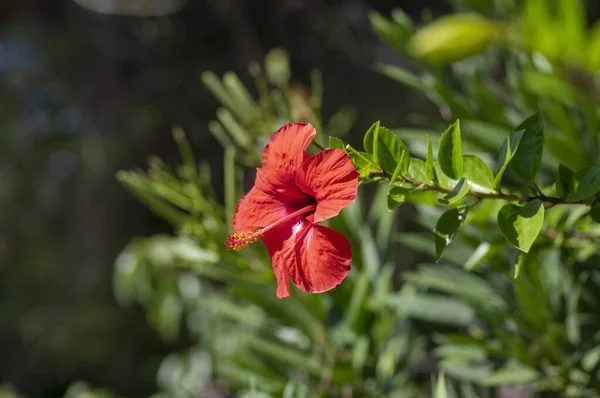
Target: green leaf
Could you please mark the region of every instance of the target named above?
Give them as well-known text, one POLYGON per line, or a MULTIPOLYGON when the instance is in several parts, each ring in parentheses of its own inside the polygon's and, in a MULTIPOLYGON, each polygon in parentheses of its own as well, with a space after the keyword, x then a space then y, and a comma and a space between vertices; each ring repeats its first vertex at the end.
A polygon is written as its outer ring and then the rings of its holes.
POLYGON ((513 158, 515 154, 519 147, 522 138, 525 132, 524 130, 520 130, 515 132, 509 137, 505 139, 500 155, 499 159, 496 165, 496 176, 493 181, 495 186, 499 185, 502 177, 507 167, 513 158))
POLYGON ((436 256, 436 261, 440 260, 444 251, 452 241, 465 218, 469 208, 465 206, 458 208, 453 208, 443 213, 439 219, 433 232, 434 236, 436 256))
POLYGON ((242 119, 246 120, 256 111, 257 105, 252 96, 236 74, 232 72, 226 72, 223 76, 223 83, 230 95, 230 98, 235 102, 236 106, 242 114, 242 119))
POLYGON ((471 270, 479 264, 487 257, 493 247, 487 242, 481 242, 469 258, 464 264, 464 268, 467 270, 471 270))
POLYGON ((516 279, 519 275, 521 268, 524 262, 526 257, 526 253, 520 251, 519 256, 514 268, 514 272, 513 277, 516 279))
POLYGON ((593 221, 597 222, 595 223, 600 223, 600 204, 595 204, 591 209, 589 213, 589 214, 593 221))
POLYGON ((440 373, 437 379, 433 396, 433 398, 448 398, 448 394, 446 386, 445 377, 443 373, 440 373))
POLYGON ((569 168, 561 163, 560 162, 558 169, 557 179, 555 183, 556 191, 559 196, 563 197, 567 197, 575 191, 575 173, 569 168))
POLYGON ((407 86, 420 91, 427 92, 430 90, 423 82, 420 77, 404 69, 394 65, 382 64, 376 64, 375 69, 376 71, 389 78, 407 86))
POLYGON ((376 374, 379 379, 389 379, 396 373, 397 369, 396 365, 401 358, 406 355, 410 342, 407 333, 398 333, 386 341, 385 345, 378 354, 376 366, 376 374))
POLYGON ((380 14, 375 11, 371 11, 369 14, 369 19, 371 26, 379 38, 399 51, 404 51, 405 44, 412 32, 412 26, 408 24, 401 24, 393 20, 389 20, 385 18, 380 14))
POLYGON ((387 198, 387 204, 390 211, 398 207, 402 204, 405 203, 409 195, 415 191, 415 189, 411 187, 394 186, 389 190, 387 198))
POLYGON ((426 173, 427 181, 429 181, 433 180, 434 176, 434 165, 433 152, 431 139, 430 135, 427 135, 427 145, 426 166, 426 173))
POLYGON ((242 116, 240 111, 237 107, 235 102, 217 75, 213 72, 209 71, 204 71, 201 76, 202 81, 221 104, 237 114, 238 116, 242 116))
POLYGON ((480 158, 474 155, 463 155, 464 175, 468 182, 468 185, 471 190, 484 193, 493 193, 495 188, 493 174, 485 162, 480 158))
POLYGON ((408 168, 409 157, 402 157, 403 152, 408 152, 407 148, 397 136, 397 135, 387 128, 380 126, 380 122, 375 122, 364 136, 363 144, 366 152, 372 155, 373 161, 389 174, 393 174, 398 164, 402 161, 406 162, 402 167, 408 168))
POLYGON ((589 197, 597 194, 600 190, 600 167, 596 166, 590 166, 578 171, 576 174, 576 176, 579 181, 579 185, 576 192, 568 196, 568 201, 579 201, 585 199, 589 197))
POLYGON ((540 168, 541 161, 544 145, 543 119, 540 113, 536 113, 527 119, 518 126, 515 130, 524 130, 524 134, 520 141, 518 148, 510 164, 515 173, 527 181, 533 181, 540 168))
POLYGON ((406 296, 395 294, 388 299, 388 303, 394 307, 400 315, 407 315, 424 321, 441 324, 464 326, 470 324, 475 319, 475 314, 473 309, 459 300, 446 296, 427 294, 420 294, 417 296, 406 296))
POLYGON ((563 0, 558 2, 558 15, 560 15, 562 20, 562 33, 561 37, 563 41, 563 48, 564 52, 563 56, 567 62, 580 63, 586 50, 583 46, 586 44, 586 36, 587 21, 585 8, 581 0, 563 0))
POLYGON ((250 347, 266 357, 273 358, 273 359, 282 363, 290 365, 297 369, 302 370, 314 375, 320 375, 323 371, 323 364, 310 356, 287 345, 282 344, 273 339, 262 338, 262 337, 251 335, 245 335, 245 343, 250 347))
POLYGON ((369 340, 366 336, 362 336, 355 341, 352 353, 352 357, 351 361, 353 369, 361 373, 366 361, 369 351, 369 340))
POLYGON ((587 54, 588 59, 587 60, 588 67, 593 70, 600 68, 600 21, 596 21, 592 26, 589 36, 587 54))
POLYGON ((537 371, 529 367, 522 365, 512 365, 496 371, 489 373, 488 376, 483 379, 482 384, 485 386, 498 386, 512 384, 525 384, 533 382, 539 377, 537 371))
POLYGON ((443 203, 447 203, 451 205, 456 203, 463 199, 469 191, 469 186, 464 177, 457 182, 457 183, 451 192, 444 196, 440 201, 443 203))
POLYGON ((427 178, 426 163, 422 159, 416 158, 411 157, 409 161, 409 167, 407 173, 408 177, 416 180, 422 182, 427 182, 427 178))
POLYGON ((551 100, 571 106, 577 106, 579 97, 582 93, 580 89, 574 85, 571 81, 567 80, 558 74, 543 73, 535 69, 528 69, 520 72, 520 77, 522 86, 525 92, 531 95, 541 97, 547 100, 551 100))
POLYGON ((559 138, 553 135, 549 135, 545 137, 546 144, 546 148, 551 155, 560 162, 572 169, 578 170, 590 163, 583 147, 578 140, 574 140, 572 137, 564 138, 559 138))
POLYGON ((504 205, 498 213, 498 223, 501 232, 508 242, 523 252, 528 252, 542 228, 544 217, 544 207, 542 201, 535 199, 524 206, 520 206, 510 203, 504 205))
POLYGON ((460 299, 468 303, 476 303, 480 304, 495 311, 506 308, 507 304, 501 295, 491 283, 474 273, 468 272, 456 267, 437 264, 420 264, 418 270, 404 273, 405 280, 410 283, 429 290, 435 290, 460 299))
POLYGON ((395 170, 390 179, 390 183, 388 184, 392 185, 395 182, 399 175, 405 175, 408 170, 409 165, 410 161, 410 157, 408 151, 403 151, 402 154, 401 158, 397 165, 395 170))
POLYGON ((456 184, 457 180, 452 179, 445 175, 441 169, 439 162, 434 164, 434 181, 441 187, 445 189, 452 190, 456 184))
POLYGON ((435 348, 434 351, 435 355, 446 361, 460 362, 467 363, 473 361, 481 362, 487 360, 487 354, 484 348, 473 345, 454 343, 444 343, 435 348))
POLYGON ((346 151, 346 149, 344 144, 341 139, 338 138, 333 136, 330 136, 329 139, 329 148, 335 148, 342 149, 345 153, 346 151))
POLYGON ((453 124, 442 134, 438 149, 438 161, 443 172, 452 179, 457 180, 463 176, 463 160, 461 136, 460 123, 458 120, 453 124))
POLYGON ((223 125, 239 146, 246 149, 250 149, 252 144, 252 140, 247 129, 240 124, 229 110, 224 108, 219 108, 216 113, 218 120, 223 125))

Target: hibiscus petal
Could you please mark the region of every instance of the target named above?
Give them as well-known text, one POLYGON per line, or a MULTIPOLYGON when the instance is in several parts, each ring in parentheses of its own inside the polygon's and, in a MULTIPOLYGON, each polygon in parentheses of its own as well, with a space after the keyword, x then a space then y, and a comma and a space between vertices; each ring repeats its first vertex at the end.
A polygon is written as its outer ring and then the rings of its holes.
POLYGON ((272 264, 272 268, 277 280, 277 298, 280 299, 289 296, 289 276, 284 265, 284 259, 283 257, 287 243, 294 234, 298 233, 298 228, 294 228, 295 225, 302 225, 303 222, 301 216, 283 224, 265 233, 262 237, 263 242, 267 248, 272 264))
POLYGON ((236 207, 233 219, 233 226, 236 233, 253 231, 259 228, 263 228, 277 221, 291 212, 283 203, 255 186, 243 197, 241 198, 236 207))
POLYGON ((296 185, 304 192, 316 199, 317 207, 314 216, 314 222, 318 223, 338 215, 341 210, 352 203, 356 197, 358 186, 358 173, 346 153, 339 149, 327 149, 307 159, 302 165, 296 176, 296 185))
POLYGON ((262 157, 262 170, 271 185, 281 189, 287 188, 292 190, 296 189, 294 181, 296 173, 303 163, 309 156, 306 150, 316 134, 314 127, 307 123, 296 123, 294 124, 288 124, 282 127, 272 135, 269 143, 265 148, 262 157))
POLYGON ((303 192, 300 188, 296 186, 295 181, 288 184, 288 187, 285 187, 276 182, 274 184, 273 181, 263 169, 258 169, 257 172, 254 187, 269 196, 280 202, 285 204, 287 211, 286 215, 298 209, 315 202, 315 199, 303 192))
POLYGON ((342 282, 350 270, 350 262, 352 257, 350 243, 344 235, 332 229, 305 221, 301 221, 302 225, 296 227, 293 235, 285 244, 283 251, 283 260, 287 273, 294 283, 303 291, 317 293, 324 292, 333 288, 342 282))

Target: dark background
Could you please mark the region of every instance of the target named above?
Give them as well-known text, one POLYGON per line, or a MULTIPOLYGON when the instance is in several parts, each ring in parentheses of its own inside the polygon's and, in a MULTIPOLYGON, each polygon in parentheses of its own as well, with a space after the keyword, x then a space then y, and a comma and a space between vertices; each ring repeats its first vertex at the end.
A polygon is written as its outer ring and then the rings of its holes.
POLYGON ((218 105, 199 78, 204 70, 237 72, 242 80, 248 83, 247 63, 262 60, 266 52, 276 45, 290 52, 293 77, 304 82, 313 67, 322 70, 325 90, 324 118, 341 105, 354 105, 360 117, 351 133, 360 136, 373 121, 381 119, 387 125, 406 124, 407 115, 426 106, 414 93, 374 73, 370 67, 377 61, 402 63, 395 53, 377 40, 369 25, 368 10, 375 9, 387 15, 396 5, 418 19, 424 8, 431 8, 436 15, 451 10, 446 1, 358 1, 283 0, 261 1, 193 0, 180 12, 165 16, 133 17, 98 14, 69 1, 31 0, 0 3, 0 382, 9 382, 29 397, 58 397, 75 380, 85 380, 96 386, 105 386, 126 397, 145 396, 155 391, 155 372, 163 356, 186 343, 183 335, 176 344, 165 345, 147 325, 141 310, 119 308, 111 293, 113 259, 132 237, 170 230, 124 191, 114 177, 117 170, 144 167, 150 153, 175 163, 178 155, 170 134, 171 126, 180 124, 191 138, 199 158, 210 161, 219 192, 221 149, 206 128, 218 105))

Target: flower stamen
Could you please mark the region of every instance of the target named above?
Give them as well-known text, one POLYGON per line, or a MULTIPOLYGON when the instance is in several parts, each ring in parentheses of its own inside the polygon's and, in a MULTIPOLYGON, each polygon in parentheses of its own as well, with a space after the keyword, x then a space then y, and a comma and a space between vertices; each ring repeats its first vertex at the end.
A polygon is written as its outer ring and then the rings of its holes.
POLYGON ((246 249, 251 244, 256 242, 264 233, 281 224, 289 220, 312 211, 316 209, 316 204, 311 204, 300 209, 290 214, 263 228, 259 228, 253 231, 245 232, 238 232, 228 235, 227 238, 224 242, 228 251, 240 251, 246 249))
POLYGON ((263 229, 258 229, 251 232, 245 232, 230 234, 224 242, 228 251, 240 251, 245 249, 251 244, 256 242, 261 237, 263 233, 263 229))

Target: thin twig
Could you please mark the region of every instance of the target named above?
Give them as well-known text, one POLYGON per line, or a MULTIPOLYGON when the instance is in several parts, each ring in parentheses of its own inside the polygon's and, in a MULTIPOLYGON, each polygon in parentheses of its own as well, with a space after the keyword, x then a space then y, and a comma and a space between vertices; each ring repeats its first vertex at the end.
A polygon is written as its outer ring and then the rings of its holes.
MULTIPOLYGON (((583 200, 575 201, 569 201, 565 198, 551 196, 547 196, 542 193, 532 196, 528 196, 517 194, 508 194, 500 192, 494 193, 485 193, 469 190, 466 195, 477 198, 480 200, 487 199, 498 199, 510 201, 525 202, 530 202, 536 199, 554 206, 560 204, 586 204, 583 200)), ((424 191, 434 191, 447 194, 453 191, 436 185, 427 184, 409 177, 403 176, 399 176, 396 180, 409 183, 416 187, 418 187, 424 191)), ((386 172, 382 170, 368 174, 370 178, 380 178, 386 180, 390 180, 391 176, 386 172)))

